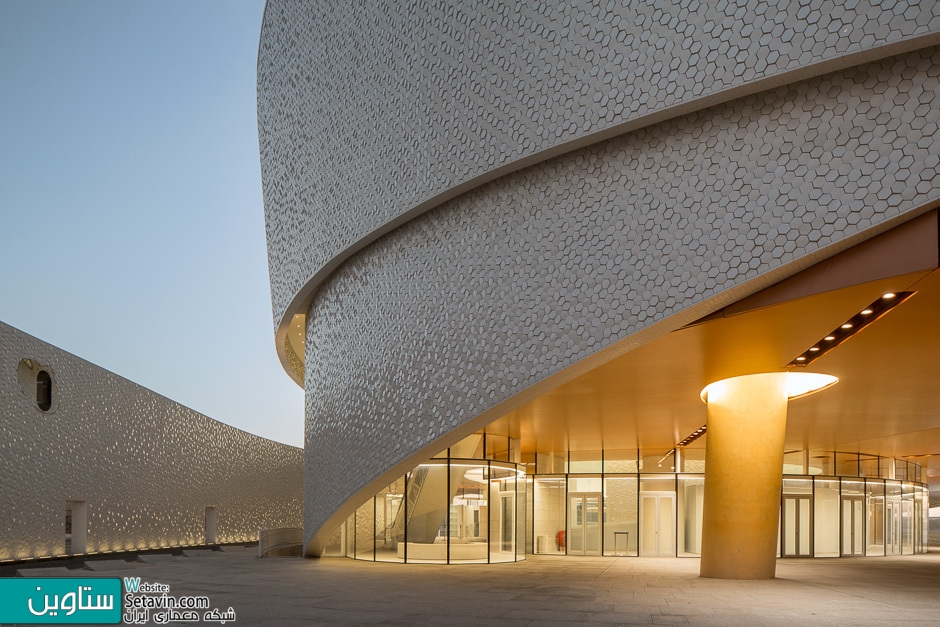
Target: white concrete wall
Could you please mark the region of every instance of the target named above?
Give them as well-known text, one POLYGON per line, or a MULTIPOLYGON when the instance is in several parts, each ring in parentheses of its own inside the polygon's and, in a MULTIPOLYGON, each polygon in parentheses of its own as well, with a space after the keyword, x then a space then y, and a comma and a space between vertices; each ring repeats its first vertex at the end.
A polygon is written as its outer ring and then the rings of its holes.
POLYGON ((84 501, 87 514, 86 548, 88 552, 202 544, 205 538, 204 524, 207 505, 216 508, 218 542, 255 540, 260 528, 301 526, 302 503, 302 449, 270 441, 220 423, 0 322, 0 559, 8 560, 64 554, 66 501, 84 501), (54 398, 51 410, 43 413, 35 403, 35 386, 23 359, 52 373, 54 398))
POLYGON ((310 552, 363 500, 412 466, 556 384, 933 208, 940 202, 940 51, 940 3, 743 2, 601 3, 583 9, 549 5, 483 3, 470 9, 443 4, 352 5, 271 0, 267 7, 259 52, 259 123, 274 314, 280 328, 295 313, 306 313, 306 402, 305 525, 310 552))

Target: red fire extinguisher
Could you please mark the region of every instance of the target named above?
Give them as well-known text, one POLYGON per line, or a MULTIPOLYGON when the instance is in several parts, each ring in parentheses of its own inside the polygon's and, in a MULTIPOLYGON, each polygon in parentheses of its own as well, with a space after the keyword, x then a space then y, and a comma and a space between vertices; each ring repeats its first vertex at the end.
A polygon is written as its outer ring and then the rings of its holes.
POLYGON ((566 534, 565 530, 561 530, 557 532, 556 543, 559 551, 564 551, 566 548, 566 534))

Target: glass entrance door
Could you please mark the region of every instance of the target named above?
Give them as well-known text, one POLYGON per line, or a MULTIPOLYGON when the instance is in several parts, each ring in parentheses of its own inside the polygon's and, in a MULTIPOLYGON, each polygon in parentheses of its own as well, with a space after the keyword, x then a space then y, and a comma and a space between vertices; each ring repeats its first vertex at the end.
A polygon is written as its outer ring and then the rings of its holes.
POLYGON ((895 555, 901 553, 901 523, 900 506, 901 504, 899 500, 888 500, 885 509, 885 539, 886 555, 895 555))
POLYGON ((601 507, 602 501, 600 493, 569 493, 569 513, 567 539, 567 551, 569 555, 601 555, 601 540, 602 526, 601 507))
POLYGON ((640 525, 639 534, 640 546, 639 555, 644 556, 675 556, 676 552, 675 523, 675 492, 640 492, 640 525))
POLYGON ((781 518, 781 529, 782 557, 812 557, 812 500, 811 495, 783 495, 783 514, 781 518))
POLYGON ((864 496, 842 496, 842 536, 841 540, 842 546, 842 556, 864 556, 863 540, 865 536, 864 531, 864 496))

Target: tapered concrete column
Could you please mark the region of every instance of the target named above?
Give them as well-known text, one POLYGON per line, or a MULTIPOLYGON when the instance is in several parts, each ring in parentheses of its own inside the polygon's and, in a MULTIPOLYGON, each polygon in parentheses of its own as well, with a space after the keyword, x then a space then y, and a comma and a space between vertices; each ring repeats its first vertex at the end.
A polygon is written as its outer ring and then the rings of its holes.
POLYGON ((769 373, 736 377, 711 384, 702 392, 707 404, 707 435, 700 576, 729 579, 766 579, 775 577, 776 553, 788 398, 803 395, 834 383, 837 379, 824 375, 781 373, 769 373), (810 377, 823 377, 817 386, 810 385, 810 377))

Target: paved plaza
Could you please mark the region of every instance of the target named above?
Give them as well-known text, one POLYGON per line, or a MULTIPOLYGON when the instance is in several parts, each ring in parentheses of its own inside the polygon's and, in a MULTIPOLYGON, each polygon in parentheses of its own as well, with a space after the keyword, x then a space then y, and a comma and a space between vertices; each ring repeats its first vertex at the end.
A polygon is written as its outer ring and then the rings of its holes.
POLYGON ((208 595, 213 607, 236 610, 236 625, 372 625, 563 625, 586 623, 633 625, 679 624, 686 625, 932 625, 940 623, 940 551, 935 549, 926 555, 904 557, 778 560, 777 579, 768 581, 729 581, 698 578, 698 559, 614 557, 586 558, 532 556, 516 564, 448 566, 359 562, 347 559, 256 558, 254 548, 226 546, 224 551, 187 551, 185 556, 154 555, 141 557, 151 563, 113 560, 88 563, 97 570, 21 568, 19 573, 39 576, 43 573, 71 576, 133 576, 152 583, 169 584, 171 595, 208 595))

